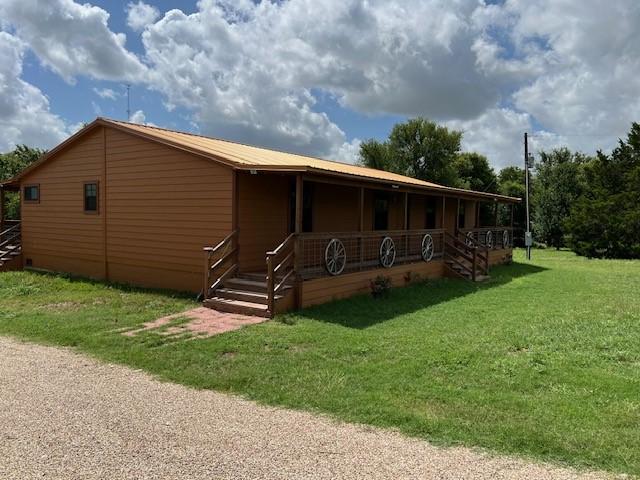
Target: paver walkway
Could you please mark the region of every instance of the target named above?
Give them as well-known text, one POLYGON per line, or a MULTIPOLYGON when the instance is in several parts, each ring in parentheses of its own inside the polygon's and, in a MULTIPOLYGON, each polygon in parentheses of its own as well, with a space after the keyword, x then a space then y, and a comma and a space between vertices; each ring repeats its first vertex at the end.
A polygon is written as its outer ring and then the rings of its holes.
POLYGON ((285 479, 419 479, 586 479, 607 478, 604 474, 584 473, 502 457, 494 457, 464 448, 441 448, 388 431, 341 423, 313 414, 266 407, 235 397, 210 391, 199 391, 156 380, 143 372, 99 362, 68 350, 23 343, 0 336, 0 478, 5 479, 285 479))
POLYGON ((174 335, 191 334, 200 337, 206 337, 223 333, 239 329, 245 326, 264 322, 268 320, 267 318, 231 313, 221 312, 205 307, 198 307, 187 311, 159 318, 150 322, 144 323, 142 328, 123 332, 123 335, 132 336, 145 331, 155 331, 163 335, 174 335))

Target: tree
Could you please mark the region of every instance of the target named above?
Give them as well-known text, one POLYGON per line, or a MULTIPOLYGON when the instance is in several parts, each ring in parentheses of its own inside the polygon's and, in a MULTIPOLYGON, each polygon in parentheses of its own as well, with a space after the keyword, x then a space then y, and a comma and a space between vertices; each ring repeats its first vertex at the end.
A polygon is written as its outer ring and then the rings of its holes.
POLYGON ((558 248, 565 246, 566 224, 573 205, 584 189, 584 181, 583 168, 588 159, 584 154, 572 152, 566 148, 556 149, 549 153, 545 152, 540 152, 540 162, 536 167, 536 190, 533 199, 535 210, 533 217, 536 236, 546 244, 558 248))
MULTIPOLYGON (((25 145, 19 145, 12 151, 4 154, 0 154, 0 181, 7 180, 13 177, 42 156, 46 151, 36 148, 32 148, 25 145)), ((7 192, 6 197, 6 218, 11 219, 17 219, 19 216, 19 195, 12 192, 7 192)))
POLYGON ((584 167, 585 187, 572 208, 566 227, 569 232, 569 244, 576 253, 590 257, 621 258, 640 258, 640 179, 640 124, 634 122, 625 142, 621 140, 610 156, 598 151, 597 158, 584 167))
MULTIPOLYGON (((525 177, 525 173, 524 169, 516 166, 510 166, 502 169, 498 176, 498 193, 502 195, 524 199, 520 203, 511 205, 513 209, 514 229, 519 233, 526 230, 526 206, 524 201, 526 193, 525 177)), ((503 211, 500 220, 503 224, 509 224, 511 219, 510 217, 511 213, 503 211)), ((530 177, 530 190, 533 190, 533 177, 530 177)), ((518 237, 518 244, 524 243, 524 237, 518 237)))
POLYGON ((480 154, 473 152, 469 153, 462 153, 458 154, 454 161, 454 166, 457 172, 458 180, 457 187, 483 192, 498 193, 498 178, 494 170, 490 165, 486 157, 480 154))
POLYGON ((454 162, 459 152, 462 133, 458 131, 454 131, 423 118, 415 118, 394 126, 388 140, 381 142, 374 139, 363 142, 360 151, 360 164, 372 168, 382 168, 386 170, 424 180, 455 187, 459 181, 454 162))

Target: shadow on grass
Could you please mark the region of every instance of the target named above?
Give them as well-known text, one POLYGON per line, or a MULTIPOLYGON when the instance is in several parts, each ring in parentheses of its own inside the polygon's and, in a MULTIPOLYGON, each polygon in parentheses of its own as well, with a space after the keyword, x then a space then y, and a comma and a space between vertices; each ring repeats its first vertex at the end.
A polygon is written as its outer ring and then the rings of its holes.
POLYGON ((490 272, 491 278, 485 282, 473 283, 462 279, 446 278, 432 280, 415 284, 401 288, 396 288, 391 290, 388 297, 376 300, 369 295, 361 295, 305 309, 295 314, 300 318, 336 324, 355 329, 363 329, 394 318, 400 315, 411 313, 470 294, 504 285, 517 278, 541 272, 548 269, 538 266, 514 262, 512 264, 493 267, 490 272))
POLYGON ((161 295, 177 299, 191 300, 197 303, 197 294, 187 291, 172 290, 157 288, 145 287, 141 287, 125 283, 112 282, 103 280, 99 280, 63 272, 57 272, 35 269, 25 269, 23 271, 46 278, 59 279, 72 283, 78 283, 120 291, 124 293, 149 294, 152 295, 161 295))

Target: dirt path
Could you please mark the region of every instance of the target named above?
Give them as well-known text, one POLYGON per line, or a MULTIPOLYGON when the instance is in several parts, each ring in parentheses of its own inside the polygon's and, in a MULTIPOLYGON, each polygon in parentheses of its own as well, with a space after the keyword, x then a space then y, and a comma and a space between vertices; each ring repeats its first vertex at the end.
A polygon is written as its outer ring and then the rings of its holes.
POLYGON ((550 479, 607 478, 594 473, 587 474, 501 457, 492 457, 464 448, 441 448, 387 431, 339 423, 316 415, 260 406, 232 396, 159 382, 144 373, 123 367, 103 364, 68 350, 28 344, 0 337, 0 479, 59 478, 112 479, 313 478, 347 478, 508 479, 550 479))

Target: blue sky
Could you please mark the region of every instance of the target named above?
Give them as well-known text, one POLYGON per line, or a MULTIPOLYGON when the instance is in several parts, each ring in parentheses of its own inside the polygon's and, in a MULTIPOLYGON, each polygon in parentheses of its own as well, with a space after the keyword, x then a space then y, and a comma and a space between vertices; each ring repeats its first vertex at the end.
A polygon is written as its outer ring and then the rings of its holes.
POLYGON ((640 116, 640 82, 637 78, 640 11, 638 1, 622 0, 608 6, 595 0, 580 2, 543 0, 498 2, 425 0, 298 0, 253 2, 249 0, 143 1, 4 0, 0 6, 0 94, 0 149, 7 150, 19 142, 49 148, 98 115, 126 119, 125 84, 131 84, 131 120, 350 162, 356 161, 360 140, 386 137, 395 123, 418 114, 464 132, 463 149, 484 153, 496 168, 520 162, 523 131, 533 133, 538 150, 564 145, 589 153, 612 146, 640 116))

